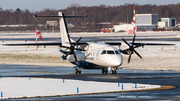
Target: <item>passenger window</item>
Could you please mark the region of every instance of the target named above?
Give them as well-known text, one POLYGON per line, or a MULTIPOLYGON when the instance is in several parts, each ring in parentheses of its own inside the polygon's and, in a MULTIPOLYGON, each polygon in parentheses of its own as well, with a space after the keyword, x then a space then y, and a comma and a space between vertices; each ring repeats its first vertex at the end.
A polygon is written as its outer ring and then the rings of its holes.
POLYGON ((115 52, 116 54, 120 54, 120 53, 117 49, 115 52))
POLYGON ((107 51, 107 54, 115 54, 114 51, 107 51))
POLYGON ((102 55, 106 53, 106 50, 103 50, 101 54, 102 55))

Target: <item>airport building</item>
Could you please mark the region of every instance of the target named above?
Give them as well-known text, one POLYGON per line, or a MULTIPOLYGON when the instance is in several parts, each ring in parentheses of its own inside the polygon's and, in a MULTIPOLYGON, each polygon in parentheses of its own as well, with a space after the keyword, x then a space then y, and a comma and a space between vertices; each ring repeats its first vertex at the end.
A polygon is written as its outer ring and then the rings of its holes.
POLYGON ((153 29, 153 28, 157 28, 158 22, 158 14, 136 14, 136 22, 137 30, 141 31, 145 31, 148 30, 149 31, 153 29))
POLYGON ((158 27, 158 28, 162 28, 173 27, 176 25, 176 18, 159 18, 158 22, 159 20, 158 27))
MULTIPOLYGON (((136 28, 139 32, 140 29, 140 31, 147 30, 152 30, 152 29, 157 27, 158 23, 158 14, 136 14, 136 28)), ((115 32, 123 31, 124 30, 125 31, 133 29, 134 25, 132 24, 125 24, 123 25, 114 25, 115 32)))
POLYGON ((137 26, 141 25, 145 25, 143 26, 148 25, 157 25, 158 23, 158 14, 136 14, 136 24, 137 26))
MULTIPOLYGON (((152 31, 154 27, 155 28, 163 28, 172 27, 176 25, 176 18, 158 18, 158 14, 137 14, 135 15, 136 17, 136 30, 139 31, 152 31)), ((121 25, 114 25, 115 32, 120 32, 129 30, 133 29, 134 25, 132 24, 125 24, 121 25)))

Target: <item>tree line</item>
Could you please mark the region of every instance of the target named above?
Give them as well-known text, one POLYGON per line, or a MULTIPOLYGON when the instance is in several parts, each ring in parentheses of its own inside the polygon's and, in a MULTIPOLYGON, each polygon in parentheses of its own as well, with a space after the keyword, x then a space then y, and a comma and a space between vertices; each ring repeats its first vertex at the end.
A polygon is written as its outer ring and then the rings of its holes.
POLYGON ((144 5, 134 4, 127 4, 116 6, 108 6, 104 5, 94 6, 82 6, 78 4, 73 4, 68 7, 65 9, 59 9, 61 10, 53 9, 46 9, 39 11, 34 11, 32 12, 27 9, 23 10, 22 11, 19 7, 15 10, 10 9, 6 9, 0 8, 0 25, 4 25, 23 24, 44 24, 46 21, 51 20, 55 20, 57 19, 43 18, 33 18, 33 15, 57 15, 57 12, 62 12, 66 15, 86 15, 87 13, 88 17, 85 19, 67 19, 67 22, 70 23, 76 23, 91 26, 96 26, 96 23, 101 22, 110 22, 113 24, 118 24, 118 22, 127 22, 127 19, 129 23, 132 22, 133 16, 133 6, 137 7, 136 8, 136 13, 138 14, 145 13, 149 13, 158 14, 159 16, 159 18, 165 17, 169 17, 176 18, 178 23, 179 21, 180 23, 180 3, 176 4, 162 5, 158 5, 160 6, 148 4, 144 5))

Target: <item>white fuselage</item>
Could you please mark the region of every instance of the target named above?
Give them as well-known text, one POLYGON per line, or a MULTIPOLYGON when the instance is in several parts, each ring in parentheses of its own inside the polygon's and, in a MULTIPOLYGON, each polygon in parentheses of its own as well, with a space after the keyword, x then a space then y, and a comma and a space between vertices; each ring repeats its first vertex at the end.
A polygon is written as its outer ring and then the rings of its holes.
MULTIPOLYGON (((85 62, 88 63, 101 67, 107 67, 105 68, 112 67, 117 67, 121 66, 123 62, 123 58, 121 53, 118 50, 118 49, 112 46, 107 44, 97 43, 89 43, 89 45, 85 47, 86 51, 75 51, 78 61, 83 62, 81 63, 85 62)), ((68 58, 68 61, 72 63, 75 62, 74 56, 72 55, 71 54, 68 58)))

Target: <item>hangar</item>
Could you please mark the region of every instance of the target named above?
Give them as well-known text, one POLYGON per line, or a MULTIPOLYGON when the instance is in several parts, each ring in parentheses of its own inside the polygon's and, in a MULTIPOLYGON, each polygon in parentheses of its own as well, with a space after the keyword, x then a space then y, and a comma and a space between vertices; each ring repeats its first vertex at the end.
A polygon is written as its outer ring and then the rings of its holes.
POLYGON ((176 25, 176 18, 159 18, 158 22, 159 20, 158 27, 158 28, 162 28, 173 27, 176 25))
MULTIPOLYGON (((157 27, 158 23, 158 14, 136 14, 136 28, 139 32, 140 29, 140 31, 145 30, 152 30, 152 29, 157 27)), ((127 31, 128 28, 130 30, 133 29, 134 25, 132 24, 125 24, 123 25, 114 25, 115 32, 123 31, 127 31)))
MULTIPOLYGON (((176 18, 158 18, 158 14, 137 14, 135 15, 136 17, 136 30, 139 31, 152 31, 154 27, 155 28, 163 28, 172 27, 176 25, 176 18)), ((114 25, 115 32, 127 31, 127 29, 131 30, 131 28, 132 30, 134 25, 132 24, 125 24, 123 25, 114 25)))

